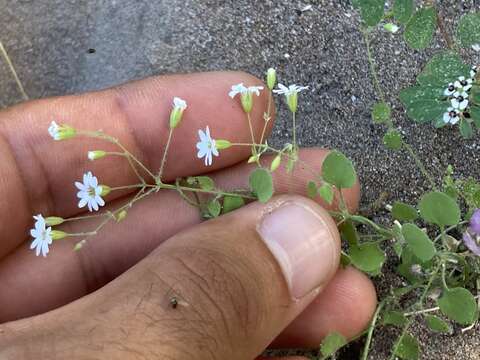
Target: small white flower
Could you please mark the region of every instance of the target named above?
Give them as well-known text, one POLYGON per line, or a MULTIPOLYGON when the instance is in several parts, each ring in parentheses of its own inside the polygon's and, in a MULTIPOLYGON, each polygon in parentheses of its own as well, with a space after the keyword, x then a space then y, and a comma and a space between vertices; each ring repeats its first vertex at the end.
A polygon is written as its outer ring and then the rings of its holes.
POLYGON ((52 121, 48 129, 48 131, 51 137, 55 140, 59 140, 59 131, 60 127, 58 125, 55 121, 52 121))
POLYGON ((59 125, 54 121, 52 121, 49 126, 48 131, 50 135, 54 140, 58 141, 68 139, 73 137, 77 134, 76 133, 75 129, 67 125, 59 125))
POLYGON ((477 72, 477 66, 473 66, 470 72, 470 76, 473 80, 476 76, 477 72))
POLYGON ((230 93, 229 91, 229 96, 232 98, 239 94, 242 95, 248 93, 252 94, 256 94, 258 97, 260 94, 260 90, 263 90, 263 86, 253 86, 247 87, 242 84, 244 83, 239 83, 241 84, 232 85, 230 93))
POLYGON ((255 86, 245 87, 242 83, 231 86, 231 90, 228 95, 232 98, 239 94, 240 95, 242 107, 245 112, 249 114, 252 109, 253 105, 253 94, 260 96, 260 90, 263 90, 263 86, 255 86))
POLYGON ((448 107, 446 114, 445 112, 443 116, 443 121, 447 124, 452 124, 452 125, 456 124, 459 120, 460 118, 459 116, 460 112, 452 107, 448 107))
POLYGON ((480 43, 476 44, 474 44, 471 46, 474 51, 479 52, 480 52, 480 43))
POLYGON ((182 111, 186 109, 187 108, 187 104, 186 101, 178 97, 174 97, 173 104, 173 108, 177 108, 177 109, 182 111))
POLYGON ((451 106, 455 109, 462 111, 466 109, 469 103, 468 99, 468 95, 466 93, 462 93, 458 95, 460 96, 455 97, 452 99, 451 100, 451 106))
POLYGON ((98 186, 98 179, 90 172, 88 172, 83 175, 83 183, 75 182, 75 186, 80 190, 77 194, 77 196, 80 200, 77 207, 82 208, 88 206, 89 211, 92 212, 93 210, 98 211, 100 206, 105 206, 105 201, 101 198, 102 190, 102 186, 98 186))
POLYGON ((42 254, 45 258, 49 251, 49 246, 52 242, 52 238, 51 234, 52 230, 51 227, 46 228, 46 222, 42 215, 33 216, 36 221, 33 229, 30 230, 30 234, 34 239, 30 245, 30 249, 36 249, 36 256, 42 254))
POLYGON ((278 85, 278 89, 273 90, 274 93, 279 94, 285 95, 287 104, 291 112, 294 113, 297 111, 298 95, 298 93, 304 90, 308 89, 308 87, 295 85, 295 84, 288 86, 288 87, 280 83, 278 85))
POLYGON ((297 94, 302 91, 308 89, 308 86, 301 86, 293 84, 289 86, 288 87, 280 83, 278 85, 279 89, 276 89, 272 91, 277 94, 281 94, 287 96, 287 97, 292 95, 297 94))
POLYGON ((211 138, 210 133, 209 127, 207 125, 205 133, 203 130, 199 130, 198 133, 200 140, 196 145, 198 150, 197 157, 201 158, 205 157, 205 165, 209 167, 212 163, 212 155, 219 156, 219 153, 216 146, 215 140, 211 138))
POLYGON ((444 94, 446 96, 452 96, 454 93, 456 89, 454 85, 454 83, 449 83, 448 87, 445 89, 444 94))
POLYGON ((456 88, 458 93, 459 92, 465 92, 471 89, 473 81, 472 79, 467 79, 463 76, 460 76, 457 81, 455 81, 454 85, 456 88))

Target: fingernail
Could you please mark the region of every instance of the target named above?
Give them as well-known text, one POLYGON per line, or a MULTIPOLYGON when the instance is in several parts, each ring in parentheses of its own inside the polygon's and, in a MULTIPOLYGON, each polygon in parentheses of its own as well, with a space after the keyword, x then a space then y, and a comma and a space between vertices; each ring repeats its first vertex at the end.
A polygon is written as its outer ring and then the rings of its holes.
POLYGON ((294 299, 302 298, 323 285, 331 278, 333 272, 338 266, 339 253, 337 236, 333 234, 327 222, 319 212, 300 202, 289 201, 281 205, 263 218, 258 228, 258 232, 280 266, 291 294, 294 299))

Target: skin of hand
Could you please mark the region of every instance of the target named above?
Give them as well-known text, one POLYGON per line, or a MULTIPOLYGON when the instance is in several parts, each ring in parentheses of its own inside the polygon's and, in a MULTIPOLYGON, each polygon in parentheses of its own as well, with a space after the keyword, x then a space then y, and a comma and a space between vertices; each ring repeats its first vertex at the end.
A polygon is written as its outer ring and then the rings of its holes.
MULTIPOLYGON (((80 251, 73 252, 74 238, 53 242, 48 258, 36 257, 29 247, 28 231, 32 226, 32 215, 71 217, 83 214, 77 206, 74 183, 86 171, 92 171, 104 185, 119 186, 136 183, 135 175, 125 159, 115 156, 89 163, 86 156, 88 150, 116 151, 114 147, 97 139, 73 139, 66 142, 53 142, 46 130, 52 120, 86 130, 100 129, 116 138, 155 172, 159 167, 168 132, 168 118, 173 97, 178 96, 189 102, 181 124, 175 131, 165 172, 168 182, 182 176, 199 175, 207 171, 221 189, 246 187, 252 166, 246 164, 250 149, 245 147, 225 149, 208 169, 196 155, 197 130, 209 125, 214 138, 240 142, 251 142, 248 126, 239 101, 230 99, 227 94, 232 84, 261 85, 258 79, 241 72, 214 72, 156 77, 93 93, 31 101, 0 111, 0 359, 225 359, 254 360, 267 348, 304 347, 317 348, 323 337, 332 330, 352 338, 366 327, 376 306, 375 290, 369 278, 353 268, 339 269, 340 239, 334 222, 325 210, 337 208, 305 199, 305 183, 313 177, 310 170, 298 163, 293 176, 280 167, 273 175, 277 195, 265 205, 255 202, 219 218, 202 222, 197 210, 187 204, 173 191, 161 191, 133 206, 123 222, 108 225, 80 251)), ((252 117, 257 142, 264 124, 263 116, 268 94, 264 91, 255 101, 252 117)), ((313 148, 300 150, 300 158, 315 169, 320 169, 327 150, 313 148)), ((68 232, 87 231, 95 227, 99 219, 63 224, 59 229, 68 232)), ((109 194, 106 209, 114 209, 134 194, 127 191, 109 194)), ((359 184, 345 192, 347 205, 353 212, 358 204, 359 184)))

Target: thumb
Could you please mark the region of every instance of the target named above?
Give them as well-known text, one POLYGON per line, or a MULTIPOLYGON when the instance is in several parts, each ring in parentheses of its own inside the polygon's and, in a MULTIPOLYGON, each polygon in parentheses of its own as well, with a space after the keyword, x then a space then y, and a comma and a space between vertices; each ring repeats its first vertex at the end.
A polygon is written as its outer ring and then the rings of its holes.
MULTIPOLYGON (((44 334, 46 327, 51 329, 48 343, 52 344, 51 351, 61 352, 64 357, 71 354, 67 351, 91 351, 82 355, 93 355, 96 348, 101 348, 103 356, 110 359, 119 359, 134 353, 168 359, 228 359, 251 360, 260 354, 270 343, 325 287, 338 268, 340 253, 340 241, 335 224, 324 209, 310 200, 294 196, 279 196, 267 204, 253 203, 234 212, 191 228, 172 237, 136 266, 97 292, 60 309, 31 319, 31 325, 7 323, 6 334, 21 331, 38 327, 44 334), (68 323, 69 340, 65 342, 64 326, 59 323, 68 323)), ((24 340, 38 339, 34 329, 24 334, 24 340)), ((44 357, 52 356, 43 344, 44 357)))

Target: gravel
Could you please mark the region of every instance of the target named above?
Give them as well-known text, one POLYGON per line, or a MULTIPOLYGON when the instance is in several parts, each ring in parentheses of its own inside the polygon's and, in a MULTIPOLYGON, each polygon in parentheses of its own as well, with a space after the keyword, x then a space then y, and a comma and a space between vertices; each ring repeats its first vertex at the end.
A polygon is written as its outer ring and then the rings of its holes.
MULTIPOLYGON (((36 98, 99 89, 130 80, 159 74, 227 69, 245 70, 259 76, 271 65, 277 68, 281 81, 309 85, 311 90, 301 95, 299 141, 302 146, 324 146, 340 149, 355 161, 362 183, 362 205, 367 206, 377 200, 383 190, 388 191, 387 202, 399 199, 413 203, 428 185, 406 153, 387 151, 380 142, 385 129, 371 125, 370 108, 376 100, 369 73, 365 45, 358 30, 359 18, 348 1, 196 0, 135 0, 0 0, 0 23, 7 24, 0 35, 30 96, 36 98), (312 5, 311 9, 301 12, 306 5, 312 5)), ((480 167, 471 165, 479 161, 479 139, 463 141, 457 131, 449 129, 436 130, 429 126, 415 124, 406 118, 396 96, 401 89, 411 84, 428 59, 444 45, 438 34, 434 45, 426 51, 413 51, 406 47, 401 36, 378 31, 371 42, 387 99, 394 107, 395 122, 426 164, 431 173, 440 176, 448 164, 452 164, 459 175, 480 177, 480 167)), ((478 330, 452 336, 433 336, 417 323, 413 329, 423 346, 425 359, 480 359, 480 337, 478 330)), ((441 0, 440 10, 451 33, 462 13, 480 9, 480 1, 441 0)), ((21 97, 4 63, 0 61, 0 106, 7 106, 20 101, 21 97)), ((377 333, 371 359, 386 359, 394 338, 392 331, 377 333)), ((280 145, 290 140, 290 125, 287 117, 279 116, 271 142, 280 145)), ((384 292, 392 280, 388 276, 377 279, 378 291, 384 292)), ((344 359, 356 358, 357 345, 340 357, 344 359)), ((480 63, 479 53, 467 52, 472 63, 480 63)))

